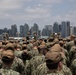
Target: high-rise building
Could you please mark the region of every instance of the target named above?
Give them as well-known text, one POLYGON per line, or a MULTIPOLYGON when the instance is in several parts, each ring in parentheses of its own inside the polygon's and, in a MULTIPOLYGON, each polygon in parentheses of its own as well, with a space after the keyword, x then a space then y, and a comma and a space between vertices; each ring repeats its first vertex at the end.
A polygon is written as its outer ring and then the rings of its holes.
POLYGON ((61 24, 59 24, 59 31, 60 33, 62 29, 61 28, 61 24))
POLYGON ((61 29, 61 35, 63 38, 67 37, 67 23, 64 21, 63 20, 61 27, 62 31, 61 29))
POLYGON ((12 31, 13 30, 9 29, 8 30, 9 37, 12 37, 12 31))
POLYGON ((59 26, 57 22, 56 21, 53 25, 53 32, 58 33, 59 31, 59 26))
POLYGON ((33 28, 33 32, 34 32, 38 33, 39 27, 35 22, 33 28))
POLYGON ((70 36, 71 32, 70 23, 68 20, 67 22, 63 21, 61 25, 61 36, 65 38, 66 37, 70 36))
POLYGON ((24 26, 23 31, 23 35, 26 36, 27 36, 28 31, 29 33, 29 28, 28 24, 25 23, 24 26))
POLYGON ((74 35, 76 35, 76 27, 74 27, 74 35))
POLYGON ((70 36, 70 22, 69 21, 65 22, 67 23, 67 36, 70 36))
POLYGON ((33 36, 33 25, 30 29, 31 36, 33 36))
POLYGON ((5 28, 3 29, 4 33, 7 33, 7 30, 9 29, 5 28))
POLYGON ((0 35, 4 32, 2 31, 4 30, 0 29, 0 35))
POLYGON ((41 31, 39 29, 38 31, 38 37, 42 36, 41 35, 41 31))
POLYGON ((70 26, 70 35, 73 35, 74 33, 74 27, 72 26, 70 26))
POLYGON ((14 37, 16 37, 17 33, 16 35, 17 31, 17 28, 16 23, 15 25, 11 25, 12 35, 14 37))
POLYGON ((31 31, 32 37, 34 32, 38 34, 36 35, 39 36, 38 33, 39 35, 38 31, 39 33, 39 28, 38 24, 34 23, 35 24, 31 27, 31 31))
POLYGON ((47 30, 44 28, 42 31, 42 36, 47 36, 47 30))
POLYGON ((47 35, 45 36, 51 36, 51 35, 53 31, 52 27, 53 29, 52 25, 47 25, 45 26, 46 32, 47 35))
POLYGON ((20 25, 20 36, 23 37, 24 37, 24 33, 23 35, 24 31, 24 26, 22 25, 20 25))

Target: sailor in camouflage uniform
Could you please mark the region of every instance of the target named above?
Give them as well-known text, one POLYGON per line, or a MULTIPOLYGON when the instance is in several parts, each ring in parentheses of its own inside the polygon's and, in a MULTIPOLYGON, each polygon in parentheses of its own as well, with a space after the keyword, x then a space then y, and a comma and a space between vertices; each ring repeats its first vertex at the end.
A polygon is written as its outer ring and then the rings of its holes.
POLYGON ((45 62, 45 55, 48 51, 47 47, 45 46, 47 45, 40 45, 38 51, 39 51, 39 55, 34 57, 30 60, 30 65, 31 71, 31 75, 33 75, 34 71, 37 67, 38 66, 43 63, 45 62))
POLYGON ((2 54, 2 58, 1 59, 3 63, 2 68, 0 70, 0 75, 20 75, 20 73, 15 71, 11 69, 11 67, 13 63, 14 57, 14 55, 13 51, 9 50, 5 50, 7 51, 3 51, 2 54))
MULTIPOLYGON (((20 73, 21 74, 23 74, 24 70, 24 65, 22 60, 14 55, 14 51, 13 44, 10 43, 6 45, 6 49, 7 53, 5 54, 8 54, 11 50, 12 52, 14 56, 14 57, 11 67, 10 66, 11 69, 16 71, 20 73)), ((3 64, 3 62, 0 62, 0 68, 3 64)), ((4 55, 3 53, 2 56, 4 55)))
POLYGON ((34 75, 72 75, 72 74, 69 68, 64 67, 61 61, 62 59, 61 54, 58 52, 47 52, 47 54, 45 56, 46 62, 43 64, 39 65, 35 71, 34 70, 34 75))
POLYGON ((65 55, 65 50, 58 44, 56 44, 49 49, 51 52, 60 52, 62 56, 63 60, 62 63, 66 65, 67 67, 66 63, 67 59, 65 55))

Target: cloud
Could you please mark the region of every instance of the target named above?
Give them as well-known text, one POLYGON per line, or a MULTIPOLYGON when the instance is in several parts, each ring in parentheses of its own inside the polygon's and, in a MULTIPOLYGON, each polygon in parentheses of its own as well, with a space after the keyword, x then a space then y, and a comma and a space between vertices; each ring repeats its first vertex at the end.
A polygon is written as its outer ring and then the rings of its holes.
POLYGON ((68 0, 71 1, 76 1, 76 0, 68 0))
POLYGON ((43 14, 43 13, 47 14, 49 11, 49 9, 42 8, 36 7, 34 8, 29 8, 25 9, 25 12, 31 14, 37 14, 35 13, 43 14))
POLYGON ((5 19, 10 18, 10 14, 2 12, 0 12, 0 19, 5 19))
POLYGON ((42 3, 48 4, 59 3, 60 3, 64 0, 38 0, 42 3))
POLYGON ((27 18, 27 20, 30 20, 30 19, 38 19, 38 18, 43 18, 43 19, 47 17, 49 17, 50 13, 51 13, 51 8, 48 8, 44 6, 47 6, 48 4, 57 3, 61 2, 62 0, 36 0, 38 3, 37 6, 34 7, 31 7, 31 5, 29 5, 29 8, 26 6, 26 7, 24 5, 26 5, 26 4, 31 2, 31 4, 33 3, 34 6, 34 0, 2 0, 0 1, 0 13, 2 13, 2 15, 0 16, 0 18, 10 18, 13 19, 15 16, 17 18, 20 19, 21 17, 23 19, 27 18), (23 9, 24 11, 23 12, 17 12, 17 11, 21 11, 23 9), (46 3, 47 5, 42 5, 46 3), (25 9, 22 8, 25 7, 25 9), (13 13, 10 13, 12 11, 13 13), (42 3, 42 4, 41 3, 42 3), (31 7, 31 8, 30 7, 31 7), (25 13, 26 13, 26 14, 25 13), (2 16, 3 16, 3 17, 2 16))
POLYGON ((62 22, 60 21, 69 21, 75 25, 76 23, 75 19, 76 21, 76 11, 72 11, 63 15, 60 15, 52 16, 52 18, 50 18, 52 24, 56 21, 60 23, 62 22))
MULTIPOLYGON (((63 21, 69 20, 70 21, 75 22, 76 16, 76 11, 71 11, 71 13, 69 9, 68 8, 69 12, 70 13, 62 14, 58 14, 54 15, 53 12, 53 6, 56 6, 56 4, 63 3, 64 3, 65 0, 0 0, 0 20, 4 22, 5 19, 7 23, 8 22, 11 22, 7 20, 10 19, 12 23, 13 22, 18 23, 25 21, 24 22, 26 21, 26 23, 29 22, 36 22, 40 24, 40 23, 43 24, 51 24, 55 22, 56 21, 60 22, 63 21)), ((73 0, 67 0, 70 1, 75 1, 73 0)))
POLYGON ((21 20, 19 21, 23 20, 30 21, 34 20, 43 19, 41 20, 48 18, 50 15, 51 11, 48 10, 50 9, 41 8, 37 7, 33 8, 28 7, 30 8, 26 8, 24 12, 20 13, 17 13, 10 16, 12 19, 13 20, 21 20))
POLYGON ((16 9, 21 9, 19 8, 23 7, 23 5, 32 0, 0 0, 0 12, 2 10, 3 11, 16 9))

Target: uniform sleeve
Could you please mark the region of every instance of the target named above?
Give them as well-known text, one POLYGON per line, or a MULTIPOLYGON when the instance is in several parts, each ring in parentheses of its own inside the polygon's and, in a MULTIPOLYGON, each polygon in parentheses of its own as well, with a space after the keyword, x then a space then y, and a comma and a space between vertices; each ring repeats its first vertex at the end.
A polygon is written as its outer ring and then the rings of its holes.
POLYGON ((22 75, 24 71, 24 64, 22 60, 20 59, 18 59, 18 73, 19 71, 22 75))
POLYGON ((63 71, 65 75, 72 75, 72 72, 68 67, 64 66, 63 71))
POLYGON ((71 67, 71 68, 73 75, 76 75, 76 59, 72 62, 71 67))

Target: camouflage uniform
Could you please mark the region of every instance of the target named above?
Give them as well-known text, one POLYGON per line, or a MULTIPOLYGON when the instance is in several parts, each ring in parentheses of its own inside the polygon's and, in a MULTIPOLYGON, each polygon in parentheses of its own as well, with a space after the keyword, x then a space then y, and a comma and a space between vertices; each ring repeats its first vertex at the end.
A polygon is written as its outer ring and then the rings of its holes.
POLYGON ((69 66, 69 54, 67 50, 63 48, 62 48, 64 52, 64 56, 62 57, 63 59, 63 61, 62 61, 64 65, 69 66))
POLYGON ((75 58, 76 52, 76 46, 74 46, 70 49, 69 53, 70 61, 72 62, 76 57, 75 58))
POLYGON ((0 69, 0 75, 19 75, 21 74, 17 72, 8 68, 4 68, 6 69, 0 69))
POLYGON ((15 57, 15 58, 11 67, 11 69, 12 69, 22 74, 23 74, 24 70, 24 66, 23 61, 19 58, 15 57))
POLYGON ((39 65, 35 71, 34 70, 34 75, 72 75, 72 74, 69 68, 67 68, 64 64, 63 66, 63 70, 59 71, 50 72, 46 65, 46 63, 42 63, 44 64, 39 65))
POLYGON ((16 57, 21 58, 21 53, 22 55, 23 51, 19 51, 15 50, 14 52, 15 56, 18 56, 16 57))
MULTIPOLYGON (((20 73, 21 74, 23 74, 24 70, 24 66, 23 61, 19 58, 15 56, 15 55, 14 53, 14 58, 13 62, 11 66, 11 70, 12 69, 20 73)), ((14 45, 16 45, 16 43, 14 44, 8 43, 6 46, 6 50, 9 50, 7 49, 11 50, 12 48, 13 52, 15 52, 14 49, 14 45)))
POLYGON ((32 49, 33 45, 32 43, 31 43, 27 45, 28 50, 30 51, 32 49))
POLYGON ((26 75, 30 75, 30 60, 24 60, 26 61, 22 60, 21 60, 22 58, 22 55, 23 51, 18 51, 20 52, 16 51, 14 52, 18 52, 17 55, 17 57, 20 57, 17 59, 21 58, 21 59, 19 60, 24 61, 20 64, 23 64, 24 70, 24 72, 22 69, 23 73, 22 74, 26 75))
MULTIPOLYGON (((6 71, 6 73, 10 72, 11 70, 11 69, 15 71, 20 72, 22 75, 22 71, 20 71, 24 69, 23 68, 21 60, 16 58, 14 55, 14 51, 11 50, 11 48, 7 50, 2 52, 2 56, 1 61, 2 61, 1 65, 3 70, 0 71, 6 71)), ((12 72, 13 72, 13 71, 12 70, 12 72)), ((5 75, 6 75, 6 74, 5 73, 5 75)))
POLYGON ((38 50, 32 49, 34 50, 28 51, 28 54, 32 57, 40 55, 39 54, 38 50))
POLYGON ((44 63, 45 59, 45 56, 43 55, 39 56, 36 56, 31 59, 30 62, 31 74, 32 75, 33 75, 33 71, 36 70, 37 66, 38 66, 43 63, 44 63))
POLYGON ((74 41, 69 41, 71 42, 66 43, 66 48, 69 52, 71 48, 73 46, 75 46, 75 45, 74 41))
MULTIPOLYGON (((24 70, 24 65, 22 60, 16 57, 15 57, 11 66, 11 69, 20 73, 21 74, 23 74, 24 70)), ((0 69, 2 67, 3 63, 1 60, 0 65, 0 69)))
POLYGON ((31 73, 30 68, 30 60, 26 60, 25 64, 24 62, 25 67, 24 71, 24 75, 31 75, 30 71, 31 73))
POLYGON ((46 43, 47 48, 50 48, 51 47, 51 43, 49 42, 46 43))
POLYGON ((67 50, 65 48, 64 50, 65 56, 66 56, 69 61, 69 54, 67 50))
POLYGON ((71 65, 71 67, 73 75, 76 75, 76 59, 74 59, 71 65))
MULTIPOLYGON (((69 68, 68 68, 64 65, 62 65, 62 67, 59 71, 59 68, 55 69, 50 69, 47 67, 47 63, 46 63, 39 65, 35 71, 32 73, 35 75, 72 75, 72 74, 69 68)), ((60 62, 62 58, 60 53, 56 52, 49 52, 51 53, 47 52, 46 56, 45 54, 45 59, 48 60, 48 59, 54 61, 49 63, 51 64, 52 65, 57 62, 60 62)))

